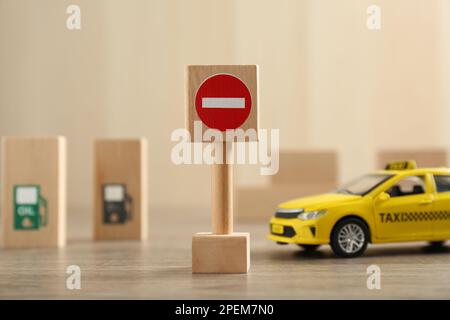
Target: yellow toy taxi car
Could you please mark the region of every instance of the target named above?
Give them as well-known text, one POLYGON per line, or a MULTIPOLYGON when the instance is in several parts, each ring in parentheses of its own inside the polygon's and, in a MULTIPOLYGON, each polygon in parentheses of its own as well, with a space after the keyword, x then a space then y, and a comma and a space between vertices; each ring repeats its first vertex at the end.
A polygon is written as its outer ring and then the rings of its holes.
POLYGON ((281 244, 295 243, 309 251, 316 250, 320 245, 329 244, 336 255, 343 257, 355 257, 360 255, 366 250, 368 243, 383 243, 409 241, 428 241, 434 246, 441 246, 450 236, 450 168, 416 168, 415 161, 403 161, 388 164, 384 170, 365 175, 329 193, 297 199, 280 204, 275 214, 271 219, 269 239, 281 244))

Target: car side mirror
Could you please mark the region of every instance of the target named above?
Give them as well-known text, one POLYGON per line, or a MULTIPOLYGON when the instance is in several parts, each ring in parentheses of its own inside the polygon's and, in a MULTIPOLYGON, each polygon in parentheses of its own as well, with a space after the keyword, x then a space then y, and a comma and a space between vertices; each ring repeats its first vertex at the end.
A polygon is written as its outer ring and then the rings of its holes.
POLYGON ((382 192, 378 195, 377 199, 380 201, 385 201, 389 199, 390 199, 390 195, 386 192, 382 192))

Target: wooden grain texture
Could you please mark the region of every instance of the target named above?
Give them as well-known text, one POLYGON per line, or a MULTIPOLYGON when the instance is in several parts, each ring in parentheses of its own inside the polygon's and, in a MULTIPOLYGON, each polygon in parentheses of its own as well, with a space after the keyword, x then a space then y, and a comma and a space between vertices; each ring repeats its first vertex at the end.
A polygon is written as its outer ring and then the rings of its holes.
POLYGON ((338 157, 336 151, 326 150, 299 150, 297 151, 281 150, 279 157, 279 171, 274 175, 270 177, 273 185, 285 184, 306 185, 313 183, 314 184, 332 184, 336 185, 338 181, 338 157))
POLYGON ((252 221, 256 220, 261 221, 267 220, 275 211, 279 204, 297 198, 328 192, 337 186, 333 184, 324 184, 295 185, 293 184, 280 185, 237 187, 235 193, 236 206, 235 210, 235 216, 237 221, 252 221))
POLYGON ((412 149, 398 150, 400 149, 392 150, 382 150, 378 152, 377 159, 377 169, 384 169, 387 163, 397 161, 411 160, 415 160, 418 167, 440 167, 449 165, 448 158, 448 152, 444 149, 430 149, 412 149))
POLYGON ((66 247, 61 249, 0 250, 0 298, 27 299, 31 298, 50 299, 274 299, 380 299, 384 298, 407 299, 450 299, 450 249, 449 245, 440 250, 431 250, 425 243, 370 245, 364 256, 354 259, 335 258, 328 246, 323 246, 315 253, 307 254, 295 245, 279 246, 267 239, 268 222, 236 224, 236 230, 248 230, 251 234, 251 267, 248 274, 192 274, 191 263, 191 236, 199 230, 207 230, 210 224, 207 218, 211 212, 208 208, 162 207, 152 208, 148 241, 139 242, 133 241, 98 242, 91 241, 85 231, 86 221, 90 216, 89 210, 74 211, 70 218, 70 238, 66 247), (81 290, 66 290, 66 268, 70 265, 78 265, 81 269, 81 290), (366 285, 367 279, 367 266, 377 264, 381 269, 381 290, 368 290, 366 285))
POLYGON ((296 150, 298 151, 280 150, 279 171, 276 175, 270 177, 268 185, 252 186, 237 186, 235 194, 236 204, 235 214, 237 220, 265 220, 272 214, 280 203, 296 198, 317 194, 324 193, 336 188, 338 183, 338 157, 336 151, 324 150, 296 150))
POLYGON ((234 233, 222 235, 207 233, 196 233, 192 239, 192 273, 217 273, 221 274, 232 273, 245 273, 249 271, 250 265, 250 237, 249 233, 234 233))
MULTIPOLYGON (((258 65, 192 65, 187 66, 185 84, 186 82, 186 129, 190 132, 192 141, 194 141, 194 121, 201 121, 196 111, 195 104, 195 97, 198 90, 202 83, 211 76, 218 74, 230 74, 235 76, 241 80, 247 87, 249 89, 252 101, 252 105, 250 113, 246 121, 240 128, 244 130, 251 129, 255 129, 257 133, 259 126, 259 110, 258 69, 258 65)), ((202 133, 209 128, 202 123, 202 133)), ((201 140, 197 139, 196 142, 201 142, 204 138, 200 136, 201 140)), ((222 135, 222 139, 226 140, 222 135)), ((249 141, 251 139, 245 139, 249 141)))
POLYGON ((137 138, 133 139, 99 139, 95 141, 94 154, 94 240, 141 240, 146 238, 147 234, 147 161, 147 143, 145 139, 137 138), (103 218, 103 186, 106 184, 122 184, 126 186, 127 194, 132 198, 132 218, 124 223, 114 224, 104 223, 103 218))
MULTIPOLYGON (((64 137, 56 136, 54 137, 3 137, 2 142, 1 188, 2 218, 1 232, 3 246, 7 248, 59 247, 65 246, 66 240, 66 141, 64 137), (42 225, 36 230, 21 230, 14 227, 14 186, 36 185, 40 187, 40 194, 47 202, 48 217, 46 225, 42 225)), ((42 214, 42 208, 38 211, 42 214)))

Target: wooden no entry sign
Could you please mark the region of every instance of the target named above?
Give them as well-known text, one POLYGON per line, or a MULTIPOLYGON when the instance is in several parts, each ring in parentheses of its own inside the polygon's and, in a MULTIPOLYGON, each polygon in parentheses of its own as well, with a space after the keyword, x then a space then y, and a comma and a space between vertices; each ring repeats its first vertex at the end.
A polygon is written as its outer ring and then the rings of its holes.
POLYGON ((196 112, 201 120, 205 124, 210 128, 217 129, 222 131, 239 128, 247 119, 250 113, 252 104, 251 95, 246 85, 238 78, 229 74, 217 74, 205 80, 197 91, 195 101, 196 112))
MULTIPOLYGON (((229 130, 241 129, 245 131, 253 128, 256 134, 245 135, 247 140, 257 137, 258 123, 258 92, 257 87, 258 69, 256 65, 242 65, 238 66, 188 66, 187 71, 187 125, 192 141, 197 142, 212 142, 203 140, 203 133, 199 136, 195 134, 196 122, 201 125, 202 130, 213 129, 222 134, 222 141, 214 141, 215 148, 222 147, 224 159, 228 159, 226 155, 232 151, 233 141, 225 141, 228 137, 233 136, 235 140, 238 134, 224 135, 229 130)), ((250 265, 249 233, 239 233, 233 232, 233 184, 232 165, 225 162, 212 164, 212 233, 196 233, 192 240, 192 269, 194 273, 247 273, 250 265)))
POLYGON ((192 139, 197 142, 202 141, 202 137, 194 137, 194 121, 200 121, 202 125, 202 130, 211 129, 215 129, 225 132, 226 130, 241 129, 245 130, 250 129, 258 130, 258 91, 257 85, 258 69, 256 65, 245 65, 231 66, 189 66, 187 72, 188 79, 187 84, 187 94, 188 98, 187 109, 187 127, 190 132, 192 139))

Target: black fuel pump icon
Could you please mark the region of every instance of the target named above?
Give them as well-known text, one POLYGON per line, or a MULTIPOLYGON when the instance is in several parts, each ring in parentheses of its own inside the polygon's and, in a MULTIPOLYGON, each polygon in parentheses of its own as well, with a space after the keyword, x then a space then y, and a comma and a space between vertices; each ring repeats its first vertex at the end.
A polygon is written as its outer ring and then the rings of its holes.
POLYGON ((104 184, 102 192, 103 196, 103 224, 123 224, 132 219, 132 204, 133 202, 131 196, 127 192, 125 184, 119 184, 116 183, 112 184, 104 184))

